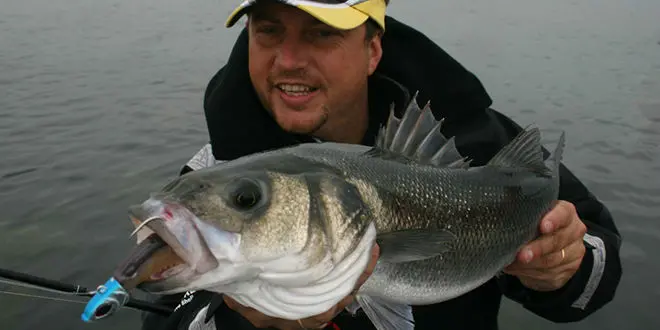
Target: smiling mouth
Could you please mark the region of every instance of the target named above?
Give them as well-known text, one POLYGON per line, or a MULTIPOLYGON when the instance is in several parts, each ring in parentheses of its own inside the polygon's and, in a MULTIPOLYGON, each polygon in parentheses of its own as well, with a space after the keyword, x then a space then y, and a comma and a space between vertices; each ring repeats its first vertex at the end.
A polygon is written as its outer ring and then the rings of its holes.
POLYGON ((319 88, 301 84, 278 84, 274 86, 282 92, 290 96, 306 96, 311 94, 319 90, 319 88))

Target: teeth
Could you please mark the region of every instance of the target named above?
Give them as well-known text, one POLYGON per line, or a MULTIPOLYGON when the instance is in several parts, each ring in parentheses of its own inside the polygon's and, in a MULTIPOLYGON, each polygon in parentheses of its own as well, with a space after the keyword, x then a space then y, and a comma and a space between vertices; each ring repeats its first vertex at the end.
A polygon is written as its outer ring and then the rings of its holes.
POLYGON ((306 95, 311 92, 313 88, 303 85, 283 84, 279 84, 278 88, 288 94, 297 95, 306 95))

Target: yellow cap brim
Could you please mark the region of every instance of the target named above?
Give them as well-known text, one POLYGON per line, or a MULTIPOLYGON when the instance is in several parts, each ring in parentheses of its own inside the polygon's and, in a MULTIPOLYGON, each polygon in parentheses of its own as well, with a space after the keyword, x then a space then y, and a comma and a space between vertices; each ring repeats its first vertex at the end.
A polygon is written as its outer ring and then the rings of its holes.
MULTIPOLYGON (((368 18, 372 18, 381 28, 385 29, 385 15, 386 5, 383 0, 370 0, 351 7, 322 7, 310 5, 294 4, 288 4, 306 12, 320 21, 328 25, 338 29, 345 30, 356 28, 365 22, 368 18)), ((248 8, 254 4, 254 2, 248 4, 244 3, 233 11, 228 18, 226 22, 226 27, 231 27, 244 15, 248 8)))

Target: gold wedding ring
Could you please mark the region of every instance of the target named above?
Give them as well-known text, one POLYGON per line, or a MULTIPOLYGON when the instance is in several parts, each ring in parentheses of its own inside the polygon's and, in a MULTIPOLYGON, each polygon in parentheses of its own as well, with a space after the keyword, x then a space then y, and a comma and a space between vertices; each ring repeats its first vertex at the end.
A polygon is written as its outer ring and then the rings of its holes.
POLYGON ((565 250, 563 249, 561 250, 562 256, 562 262, 564 260, 565 256, 565 250))

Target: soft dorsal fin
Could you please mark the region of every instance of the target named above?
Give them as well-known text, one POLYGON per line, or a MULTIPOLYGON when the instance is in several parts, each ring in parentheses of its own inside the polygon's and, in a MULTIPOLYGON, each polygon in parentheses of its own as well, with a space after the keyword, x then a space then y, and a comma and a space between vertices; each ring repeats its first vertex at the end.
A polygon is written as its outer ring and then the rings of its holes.
POLYGON ((407 106, 401 119, 397 118, 394 113, 394 105, 390 109, 390 114, 386 126, 381 128, 377 137, 375 148, 369 154, 382 156, 389 159, 407 159, 421 164, 455 168, 467 168, 470 162, 457 151, 454 138, 448 139, 440 132, 444 119, 437 121, 431 111, 430 102, 426 104, 424 108, 420 108, 416 100, 417 92, 407 106))
POLYGON ((525 129, 518 134, 512 141, 503 148, 488 162, 487 166, 494 166, 510 168, 523 168, 540 174, 549 176, 552 175, 552 169, 548 168, 544 163, 540 132, 539 128, 533 128, 529 129, 525 129))

